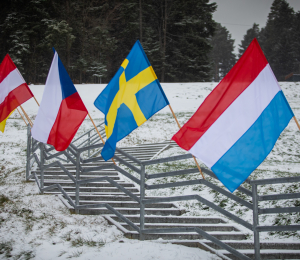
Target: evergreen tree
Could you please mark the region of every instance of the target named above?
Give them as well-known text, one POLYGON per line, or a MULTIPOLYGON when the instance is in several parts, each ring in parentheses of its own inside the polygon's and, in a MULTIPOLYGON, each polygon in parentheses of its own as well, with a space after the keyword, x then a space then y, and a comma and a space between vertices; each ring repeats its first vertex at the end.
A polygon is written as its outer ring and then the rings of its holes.
POLYGON ((236 58, 234 52, 233 54, 234 48, 234 41, 235 40, 231 39, 231 35, 227 29, 219 24, 217 24, 217 26, 215 34, 212 38, 211 42, 213 47, 211 54, 211 57, 213 69, 213 75, 214 81, 218 82, 221 79, 225 76, 234 65, 236 61, 236 58))
POLYGON ((14 1, 3 1, 7 4, 5 16, 2 18, 0 26, 1 30, 1 38, 6 39, 5 48, 2 54, 3 58, 6 53, 9 53, 15 63, 25 78, 29 82, 38 82, 43 79, 44 73, 49 69, 49 57, 42 49, 42 43, 44 39, 44 33, 47 27, 44 20, 50 16, 51 9, 47 1, 39 0, 32 0, 28 1, 24 0, 16 0, 14 1), (42 74, 42 78, 38 76, 42 74))
POLYGON ((215 22, 212 18, 212 14, 216 8, 216 3, 209 4, 207 0, 189 0, 185 1, 175 0, 161 0, 157 1, 151 0, 144 0, 143 16, 144 20, 149 21, 147 25, 143 30, 143 46, 148 51, 152 49, 154 51, 149 55, 146 51, 158 77, 162 82, 197 81, 206 81, 210 80, 210 67, 208 54, 211 49, 209 39, 213 34, 215 27, 215 22), (152 35, 151 40, 145 40, 145 34, 152 35))
POLYGON ((260 33, 259 26, 258 24, 254 23, 252 27, 253 28, 248 29, 242 40, 240 45, 239 46, 239 57, 241 57, 247 48, 254 38, 257 38, 258 41, 260 41, 259 37, 260 33))
POLYGON ((300 72, 300 12, 297 12, 295 16, 295 18, 291 32, 293 41, 292 40, 292 45, 294 60, 294 65, 293 72, 299 74, 300 72))
POLYGON ((27 81, 44 83, 53 57, 52 46, 56 49, 64 65, 75 83, 88 82, 99 82, 101 77, 103 82, 108 82, 116 72, 137 39, 143 36, 141 43, 160 81, 205 81, 210 80, 210 64, 208 54, 211 48, 210 39, 214 31, 215 23, 211 17, 216 8, 215 2, 210 4, 208 0, 189 0, 185 1, 177 0, 130 0, 126 1, 118 0, 21 0, 13 1, 1 1, 0 6, 0 52, 2 57, 9 53, 27 81))
POLYGON ((272 68, 275 75, 279 81, 284 80, 286 75, 290 74, 293 70, 295 62, 292 47, 293 37, 291 33, 294 22, 294 11, 285 0, 274 0, 274 1, 271 7, 271 12, 269 13, 267 23, 264 31, 264 35, 265 39, 262 43, 262 47, 265 54, 272 68))

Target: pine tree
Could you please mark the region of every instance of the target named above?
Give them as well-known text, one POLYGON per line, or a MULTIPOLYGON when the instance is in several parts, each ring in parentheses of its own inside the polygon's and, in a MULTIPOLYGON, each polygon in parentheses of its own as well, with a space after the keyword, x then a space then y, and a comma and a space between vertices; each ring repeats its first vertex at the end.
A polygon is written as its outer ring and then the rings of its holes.
POLYGON ((252 27, 253 28, 248 29, 242 40, 240 45, 239 46, 239 57, 241 57, 247 48, 254 38, 258 38, 256 39, 260 42, 259 36, 260 34, 259 25, 255 23, 254 23, 252 27))
POLYGON ((1 38, 6 39, 5 48, 2 54, 4 58, 5 53, 9 53, 15 63, 27 81, 32 82, 41 81, 45 79, 47 69, 49 69, 49 65, 48 62, 50 57, 40 48, 44 38, 44 33, 47 27, 43 20, 49 18, 49 12, 51 12, 51 8, 49 5, 48 1, 38 0, 33 0, 27 1, 23 0, 7 1, 8 5, 0 26, 1 30, 1 38), (37 76, 42 74, 42 77, 37 76))
POLYGON ((234 41, 235 40, 231 39, 231 35, 227 29, 219 24, 217 24, 217 26, 215 34, 212 38, 211 43, 213 47, 211 54, 212 63, 213 69, 213 75, 214 81, 218 82, 221 79, 226 75, 236 62, 235 55, 233 52, 234 50, 234 41))
POLYGON ((185 1, 175 0, 160 0, 156 1, 152 0, 143 0, 143 20, 148 22, 143 27, 143 45, 158 77, 163 82, 196 81, 206 81, 210 80, 210 66, 208 54, 211 49, 209 39, 213 34, 215 27, 215 22, 212 18, 212 14, 216 8, 216 3, 209 4, 207 0, 189 0, 185 1))
POLYGON ((293 72, 299 74, 300 72, 300 12, 297 12, 295 16, 295 18, 291 32, 293 41, 292 44, 293 53, 294 59, 294 65, 293 72))
POLYGON ((177 0, 73 0, 16 0, 12 1, 1 1, 0 6, 0 52, 3 58, 6 53, 10 54, 27 81, 44 83, 46 79, 53 54, 52 47, 56 49, 62 61, 74 82, 99 82, 100 78, 107 83, 113 76, 137 39, 142 38, 142 45, 159 79, 163 81, 205 81, 210 80, 210 63, 208 55, 212 47, 209 39, 212 37, 215 27, 215 22, 211 17, 216 8, 216 3, 209 3, 209 0, 189 0, 185 1, 177 0))
POLYGON ((274 0, 274 1, 271 7, 271 12, 269 13, 267 23, 264 31, 264 35, 265 39, 262 43, 262 47, 265 54, 272 68, 275 75, 279 81, 284 80, 286 75, 290 74, 293 70, 295 62, 294 58, 292 45, 293 37, 291 33, 295 18, 294 11, 285 0, 274 0))

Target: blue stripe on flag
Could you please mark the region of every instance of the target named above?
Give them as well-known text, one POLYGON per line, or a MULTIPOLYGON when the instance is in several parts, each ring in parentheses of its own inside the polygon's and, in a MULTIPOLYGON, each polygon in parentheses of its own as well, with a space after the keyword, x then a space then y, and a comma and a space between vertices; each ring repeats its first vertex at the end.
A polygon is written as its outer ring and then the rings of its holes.
POLYGON ((265 109, 260 116, 241 138, 216 162, 211 169, 225 186, 232 192, 242 184, 247 178, 264 160, 273 148, 278 138, 293 116, 293 113, 282 91, 279 91, 270 103, 265 109))
POLYGON ((58 61, 59 77, 61 85, 62 93, 62 99, 64 99, 68 97, 77 92, 72 81, 60 59, 58 55, 58 61))

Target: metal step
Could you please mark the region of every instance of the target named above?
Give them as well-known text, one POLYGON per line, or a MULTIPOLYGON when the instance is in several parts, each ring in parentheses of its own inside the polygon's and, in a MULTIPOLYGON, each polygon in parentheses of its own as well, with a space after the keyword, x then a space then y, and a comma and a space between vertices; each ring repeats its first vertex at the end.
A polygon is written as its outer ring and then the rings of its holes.
MULTIPOLYGON (((261 242, 260 244, 260 248, 263 250, 275 249, 290 250, 300 250, 300 242, 261 242)), ((254 243, 250 241, 223 241, 223 242, 232 247, 236 249, 240 249, 244 250, 249 249, 254 249, 254 243)), ((205 242, 206 244, 215 249, 221 250, 222 249, 214 244, 215 243, 209 242, 205 242)))
MULTIPOLYGON (((157 229, 164 228, 162 229, 173 228, 180 228, 185 227, 183 228, 193 227, 197 227, 207 232, 218 231, 218 232, 223 231, 221 232, 239 231, 237 228, 232 226, 233 225, 223 224, 214 225, 212 224, 193 224, 187 223, 189 224, 175 223, 170 223, 169 225, 165 224, 157 223, 159 224, 153 223, 146 223, 144 227, 146 228, 144 229, 153 229, 153 228, 157 229)), ((123 227, 130 231, 134 231, 134 229, 132 227, 125 223, 120 223, 123 227)), ((139 226, 140 225, 139 223, 135 223, 135 225, 139 226)))
MULTIPOLYGON (((116 187, 111 184, 112 183, 106 182, 91 182, 89 183, 81 184, 80 187, 95 187, 93 188, 100 187, 116 187)), ((62 186, 75 187, 75 183, 70 181, 62 181, 57 180, 53 181, 46 181, 44 182, 44 186, 49 186, 55 184, 61 184, 62 186)), ((127 188, 128 187, 135 187, 134 184, 130 183, 120 182, 119 180, 118 184, 122 186, 127 188)))
MULTIPOLYGON (((95 192, 104 192, 108 193, 110 192, 114 192, 121 191, 117 188, 113 187, 80 187, 80 192, 90 192, 94 193, 95 192)), ((62 184, 62 188, 67 192, 73 192, 75 191, 75 187, 67 186, 63 186, 62 184)), ((139 190, 134 187, 126 187, 127 190, 131 192, 138 192, 139 190)))
MULTIPOLYGON (((222 223, 222 224, 226 223, 223 219, 215 217, 187 217, 177 216, 179 217, 173 216, 146 216, 145 219, 145 223, 165 223, 176 224, 180 223, 189 224, 217 224, 222 223)), ((140 220, 139 216, 124 215, 129 219, 129 220, 135 223, 139 223, 141 221, 140 220)), ((113 215, 109 215, 110 217, 116 221, 120 220, 117 216, 113 215)))
MULTIPOLYGON (((260 250, 260 253, 261 259, 300 259, 300 250, 285 250, 287 251, 281 249, 279 250, 274 249, 270 250, 260 250)), ((255 256, 253 250, 239 250, 239 252, 247 256, 252 259, 255 259, 255 256)), ((224 250, 218 250, 218 252, 234 260, 239 260, 239 258, 224 250)))
MULTIPOLYGON (((111 201, 93 201, 89 200, 85 201, 84 200, 80 200, 79 203, 79 205, 85 205, 101 203, 106 203, 115 208, 123 208, 121 207, 130 208, 139 208, 139 203, 135 202, 131 202, 111 201)), ((144 207, 148 208, 174 208, 174 204, 170 203, 156 203, 154 204, 149 204, 144 207)))
MULTIPOLYGON (((157 215, 164 216, 175 215, 179 216, 181 213, 180 209, 172 208, 168 209, 168 208, 163 209, 159 208, 146 208, 145 211, 145 215, 157 215)), ((109 214, 113 213, 111 212, 105 208, 89 208, 85 209, 81 209, 79 210, 79 214, 88 215, 102 215, 109 214)), ((140 210, 136 208, 121 208, 117 207, 114 209, 124 215, 128 215, 130 214, 135 215, 140 214, 140 210)), ((71 213, 75 213, 75 210, 71 209, 71 213)))
MULTIPOLYGON (((145 239, 148 240, 165 239, 163 240, 180 239, 203 239, 203 237, 197 233, 195 232, 191 232, 187 233, 181 232, 183 233, 162 233, 148 234, 144 234, 145 239)), ((246 239, 246 235, 243 234, 239 232, 206 232, 209 234, 220 240, 241 240, 246 239)), ((132 233, 127 233, 124 235, 128 238, 133 239, 139 239, 140 235, 136 232, 130 232, 132 233)))
MULTIPOLYGON (((88 171, 90 172, 85 172, 80 174, 80 176, 91 175, 108 176, 118 176, 118 172, 114 171, 88 171)), ((44 175, 61 175, 63 173, 62 169, 54 169, 52 170, 48 170, 44 171, 44 175)), ((74 176, 76 176, 76 171, 74 170, 67 170, 74 176)), ((36 175, 40 175, 40 171, 32 171, 34 174, 34 172, 38 174, 36 175)))
MULTIPOLYGON (((65 180, 70 180, 69 176, 65 174, 58 174, 56 175, 44 175, 44 180, 50 179, 53 180, 58 180, 56 179, 65 180)), ((91 179, 98 177, 102 177, 104 176, 87 175, 81 175, 81 176, 80 180, 91 179)), ((120 180, 120 177, 116 175, 117 176, 108 176, 113 180, 120 180)), ((39 179, 41 178, 39 177, 38 177, 39 179)), ((75 179, 75 176, 74 177, 75 179)))

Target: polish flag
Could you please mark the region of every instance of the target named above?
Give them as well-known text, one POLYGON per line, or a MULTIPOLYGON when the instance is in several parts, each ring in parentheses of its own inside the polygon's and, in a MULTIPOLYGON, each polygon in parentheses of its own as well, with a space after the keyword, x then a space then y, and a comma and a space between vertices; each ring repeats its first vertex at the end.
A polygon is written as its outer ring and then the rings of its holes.
POLYGON ((57 151, 63 151, 68 147, 81 124, 85 118, 88 112, 79 95, 60 59, 56 51, 55 51, 54 56, 46 82, 42 99, 38 113, 31 131, 33 138, 41 142, 53 145, 57 151))
POLYGON ((0 123, 10 116, 10 112, 11 113, 19 106, 34 96, 17 68, 13 62, 8 54, 7 54, 0 65, 0 123))
POLYGON ((294 115, 256 39, 254 39, 237 63, 209 95, 190 119, 172 138, 179 146, 188 151, 207 165, 216 175, 223 184, 232 192, 242 184, 245 180, 263 161, 273 148, 279 136, 294 115))

